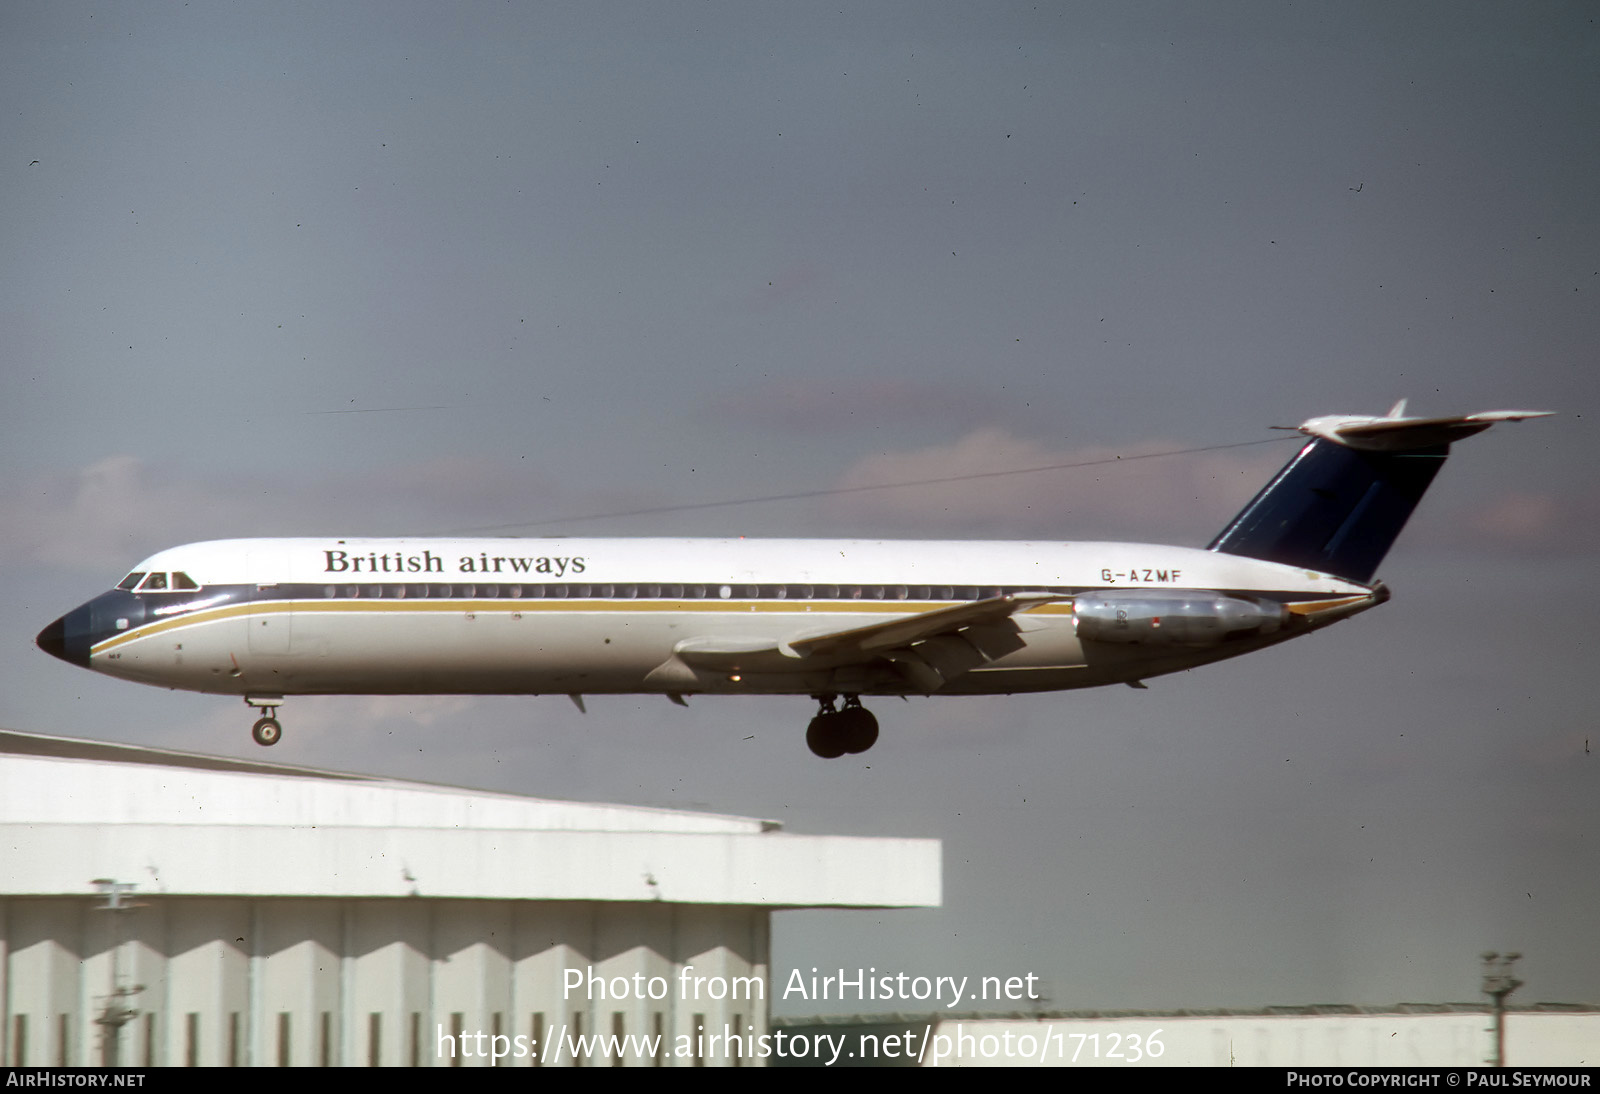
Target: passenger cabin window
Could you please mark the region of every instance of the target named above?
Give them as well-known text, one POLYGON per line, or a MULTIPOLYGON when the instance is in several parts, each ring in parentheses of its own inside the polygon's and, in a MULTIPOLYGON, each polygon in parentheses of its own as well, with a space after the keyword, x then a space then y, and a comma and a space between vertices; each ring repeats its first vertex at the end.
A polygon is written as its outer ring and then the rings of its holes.
MULTIPOLYGON (((1062 586, 943 586, 791 584, 727 585, 631 583, 564 583, 516 585, 437 584, 306 585, 284 586, 289 596, 322 596, 332 598, 528 599, 555 598, 626 600, 639 599, 833 600, 971 602, 1026 592, 1047 592, 1069 597, 1075 590, 1062 586)), ((199 590, 203 588, 184 572, 134 572, 117 586, 142 592, 199 590)), ((277 596, 278 585, 258 585, 277 596)))

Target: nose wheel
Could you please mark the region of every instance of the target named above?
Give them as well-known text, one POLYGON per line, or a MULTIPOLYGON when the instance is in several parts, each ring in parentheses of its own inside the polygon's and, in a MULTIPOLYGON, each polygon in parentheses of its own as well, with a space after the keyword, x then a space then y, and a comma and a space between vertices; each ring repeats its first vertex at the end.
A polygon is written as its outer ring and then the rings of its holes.
POLYGON ((251 736, 258 745, 269 746, 276 744, 282 738, 282 726, 275 716, 277 707, 281 702, 281 697, 264 698, 246 697, 245 701, 247 705, 264 710, 265 716, 257 720, 252 727, 251 736))
POLYGON ((833 759, 848 753, 855 754, 867 751, 878 740, 879 729, 877 720, 873 714, 861 705, 858 696, 847 696, 842 709, 835 709, 835 695, 817 696, 820 708, 808 727, 806 738, 808 746, 815 755, 827 759, 833 759))
POLYGON ((268 716, 257 720, 252 727, 251 734, 256 743, 263 746, 270 746, 281 740, 282 730, 281 724, 273 717, 268 716))

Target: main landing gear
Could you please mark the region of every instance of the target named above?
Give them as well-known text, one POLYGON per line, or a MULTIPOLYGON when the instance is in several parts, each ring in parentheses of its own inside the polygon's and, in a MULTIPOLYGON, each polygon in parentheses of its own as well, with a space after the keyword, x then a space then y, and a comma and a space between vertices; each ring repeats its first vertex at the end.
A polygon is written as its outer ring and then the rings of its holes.
POLYGON ((809 725, 806 736, 808 746, 815 755, 829 759, 836 758, 846 753, 862 753, 871 748, 878 738, 879 730, 877 719, 871 712, 862 707, 858 695, 846 695, 843 709, 835 709, 835 695, 817 695, 820 709, 809 725))
POLYGON ((270 746, 275 744, 282 738, 282 727, 275 716, 277 707, 282 701, 281 697, 261 698, 246 696, 245 701, 247 705, 265 710, 265 715, 255 722, 251 730, 252 737, 259 746, 270 746))

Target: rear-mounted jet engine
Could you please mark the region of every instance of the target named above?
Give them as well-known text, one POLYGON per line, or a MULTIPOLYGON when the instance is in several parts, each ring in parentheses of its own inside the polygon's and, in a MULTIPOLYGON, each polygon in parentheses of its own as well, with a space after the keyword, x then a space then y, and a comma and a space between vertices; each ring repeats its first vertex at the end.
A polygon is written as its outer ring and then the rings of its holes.
POLYGON ((1154 645, 1213 646, 1235 637, 1273 634, 1282 627, 1289 614, 1282 604, 1207 591, 1147 593, 1121 590, 1107 590, 1079 594, 1074 601, 1074 621, 1079 639, 1107 643, 1154 645))

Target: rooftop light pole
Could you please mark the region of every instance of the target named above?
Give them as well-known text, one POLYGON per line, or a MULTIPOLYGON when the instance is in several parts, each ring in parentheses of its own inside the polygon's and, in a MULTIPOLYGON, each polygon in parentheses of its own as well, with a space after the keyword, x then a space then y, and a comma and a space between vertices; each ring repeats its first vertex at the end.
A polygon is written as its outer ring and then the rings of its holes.
POLYGON ((121 946, 120 914, 145 906, 127 899, 136 885, 103 878, 92 883, 106 902, 95 906, 94 910, 113 912, 111 947, 111 990, 96 1021, 103 1029, 102 1046, 102 1067, 119 1067, 121 1027, 135 1018, 140 1012, 126 1003, 145 989, 140 984, 121 984, 119 953, 121 946))
POLYGON ((1524 983, 1513 975, 1512 964, 1521 957, 1521 953, 1508 953, 1503 955, 1493 952, 1485 952, 1482 956, 1484 970, 1481 990, 1493 1000, 1495 1046, 1491 1065, 1497 1067, 1504 1067, 1504 1018, 1506 998, 1524 983))

